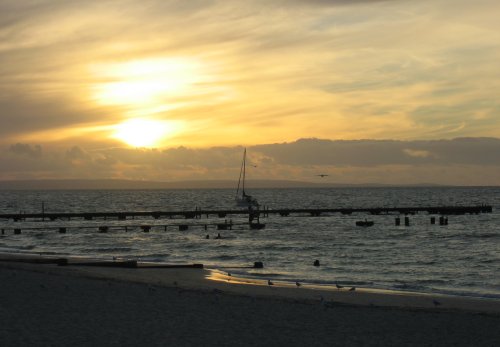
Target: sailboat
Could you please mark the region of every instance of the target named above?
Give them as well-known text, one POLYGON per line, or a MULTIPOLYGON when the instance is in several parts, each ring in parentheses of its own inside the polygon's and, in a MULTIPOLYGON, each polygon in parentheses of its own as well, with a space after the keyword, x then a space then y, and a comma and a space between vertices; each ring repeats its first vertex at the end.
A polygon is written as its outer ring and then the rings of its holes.
POLYGON ((246 147, 244 150, 243 158, 241 166, 236 195, 235 201, 237 206, 242 207, 246 207, 250 208, 259 206, 257 200, 250 195, 246 194, 245 190, 246 168, 246 147))

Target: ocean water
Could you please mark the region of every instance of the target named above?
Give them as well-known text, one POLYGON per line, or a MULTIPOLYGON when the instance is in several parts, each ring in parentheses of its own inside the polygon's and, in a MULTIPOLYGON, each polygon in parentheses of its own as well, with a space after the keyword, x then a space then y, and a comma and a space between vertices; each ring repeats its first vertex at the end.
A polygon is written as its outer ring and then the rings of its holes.
MULTIPOLYGON (((252 265, 256 261, 264 262, 264 269, 230 269, 236 275, 287 281, 298 281, 323 284, 335 283, 365 287, 442 293, 500 299, 500 188, 348 188, 326 189, 255 189, 250 192, 262 203, 270 208, 336 208, 416 206, 493 205, 493 214, 448 216, 448 226, 430 225, 430 215, 423 213, 410 216, 410 227, 394 225, 396 215, 334 214, 317 217, 301 216, 271 216, 260 219, 267 227, 261 230, 249 230, 242 216, 214 217, 188 220, 172 219, 83 220, 25 221, 0 220, 0 227, 6 230, 4 235, 0 235, 0 252, 57 255, 72 255, 110 259, 114 257, 166 263, 203 263, 206 267, 227 268, 252 265), (235 225, 233 230, 216 231, 213 224, 231 220, 235 225), (369 228, 355 227, 355 220, 374 220, 374 226, 369 228), (194 225, 186 231, 179 231, 177 225, 181 223, 194 225), (143 233, 139 227, 145 224, 154 226, 149 233, 143 233), (97 228, 103 225, 111 227, 109 233, 98 233, 97 228), (67 227, 67 234, 58 234, 57 227, 67 227), (22 229, 22 235, 13 235, 13 227, 22 229), (318 268, 311 265, 317 259, 322 263, 318 268), (214 239, 218 232, 223 239, 214 239), (211 224, 206 231, 203 224, 211 224)), ((41 212, 42 201, 46 212, 163 211, 192 210, 196 207, 203 209, 234 209, 234 190, 215 189, 211 190, 167 190, 51 191, 0 191, 0 213, 41 212)))

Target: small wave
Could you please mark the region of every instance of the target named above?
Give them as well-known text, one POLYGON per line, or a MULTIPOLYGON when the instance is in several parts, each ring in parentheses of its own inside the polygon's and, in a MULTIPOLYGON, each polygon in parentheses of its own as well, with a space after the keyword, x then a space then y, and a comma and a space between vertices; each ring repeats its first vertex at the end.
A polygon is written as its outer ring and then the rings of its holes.
POLYGON ((479 261, 479 263, 484 264, 500 263, 500 259, 487 259, 479 261))
POLYGON ((249 271, 248 276, 252 277, 256 277, 260 278, 265 277, 270 277, 275 278, 282 277, 282 274, 276 273, 264 273, 266 272, 260 273, 250 272, 249 271))
POLYGON ((31 250, 36 248, 36 246, 34 245, 24 245, 26 246, 21 246, 17 247, 18 249, 23 250, 31 250))
POLYGON ((79 251, 84 252, 92 253, 94 252, 98 253, 105 252, 111 253, 116 252, 129 252, 133 250, 133 248, 127 247, 98 247, 96 248, 85 248, 79 249, 79 251))
POLYGON ((240 257, 237 255, 222 255, 218 256, 214 256, 209 258, 211 260, 222 260, 220 261, 229 260, 237 259, 240 257))
POLYGON ((475 238, 484 239, 495 238, 500 237, 500 234, 494 233, 476 233, 472 234, 467 234, 461 235, 465 238, 475 238))
POLYGON ((442 284, 449 284, 449 281, 438 279, 426 279, 424 280, 419 280, 418 283, 424 284, 428 285, 427 284, 439 285, 442 284))

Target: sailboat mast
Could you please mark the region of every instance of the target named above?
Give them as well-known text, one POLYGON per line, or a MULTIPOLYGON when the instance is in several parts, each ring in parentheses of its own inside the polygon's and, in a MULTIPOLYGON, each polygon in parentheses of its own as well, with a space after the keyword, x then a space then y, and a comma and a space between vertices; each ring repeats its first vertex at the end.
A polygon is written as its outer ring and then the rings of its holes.
MULTIPOLYGON (((244 177, 244 166, 245 160, 244 158, 241 164, 239 176, 237 189, 236 193, 236 197, 240 196, 239 195, 240 188, 242 181, 242 177, 244 177)), ((243 180, 243 186, 244 184, 244 178, 243 180)), ((244 193, 244 188, 243 191, 244 193)), ((246 149, 245 150, 246 152, 246 149)))
POLYGON ((245 185, 246 167, 246 148, 244 149, 243 166, 243 174, 242 191, 244 197, 245 195, 245 185))

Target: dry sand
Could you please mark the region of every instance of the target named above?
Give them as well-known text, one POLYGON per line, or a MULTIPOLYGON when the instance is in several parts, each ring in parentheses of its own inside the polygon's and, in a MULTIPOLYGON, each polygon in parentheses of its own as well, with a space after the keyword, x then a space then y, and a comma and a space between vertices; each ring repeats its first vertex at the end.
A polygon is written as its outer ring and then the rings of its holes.
POLYGON ((447 296, 432 296, 415 293, 385 292, 357 288, 354 292, 313 286, 278 283, 268 287, 267 282, 237 279, 224 273, 198 269, 126 269, 25 264, 8 262, 0 264, 0 346, 279 346, 283 345, 304 346, 500 346, 500 302, 495 300, 466 299, 447 296), (440 301, 437 307, 432 300, 440 301))

